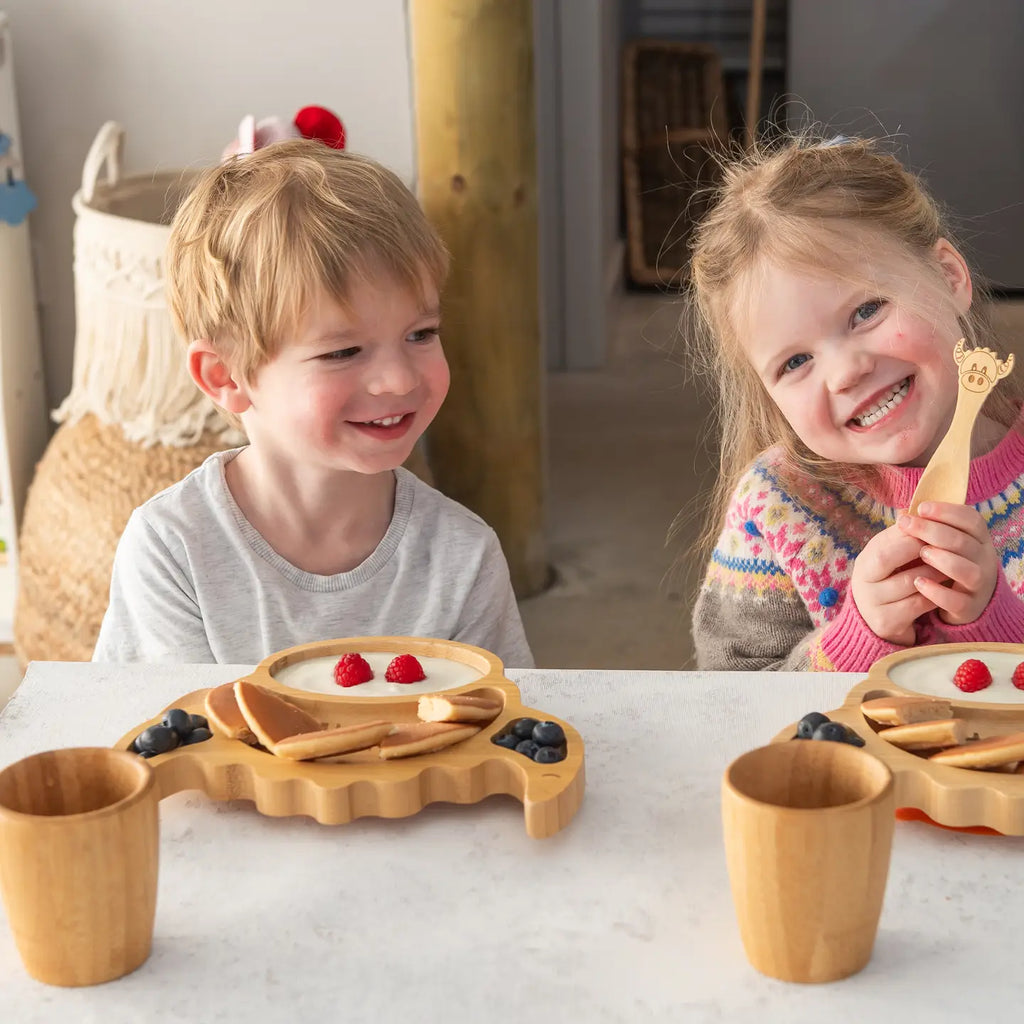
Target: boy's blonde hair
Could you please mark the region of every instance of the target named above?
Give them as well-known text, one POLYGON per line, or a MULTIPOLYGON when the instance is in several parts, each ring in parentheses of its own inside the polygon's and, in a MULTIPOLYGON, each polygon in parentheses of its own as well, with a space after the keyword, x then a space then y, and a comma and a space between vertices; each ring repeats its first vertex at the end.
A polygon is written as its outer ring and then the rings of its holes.
MULTIPOLYGON (((733 491, 743 473, 762 452, 776 445, 782 449, 781 471, 794 479, 811 478, 824 484, 869 483, 874 467, 839 465, 820 458, 803 444, 767 393, 742 345, 736 311, 757 284, 757 270, 770 262, 796 271, 831 272, 841 279, 869 286, 871 282, 858 279, 857 270, 875 259, 902 258, 920 272, 911 280, 914 312, 932 318, 945 302, 953 310, 952 297, 934 250, 941 237, 953 242, 941 211, 920 180, 872 140, 786 137, 724 164, 711 209, 692 237, 689 337, 694 347, 694 365, 708 373, 717 394, 720 440, 720 469, 703 543, 709 549, 717 537, 733 491)), ((1010 427, 1016 422, 1024 389, 1011 377, 988 397, 985 414, 1010 427)), ((984 304, 976 286, 971 313, 959 317, 961 330, 969 345, 985 344, 984 304)))
POLYGON ((177 329, 186 342, 206 338, 247 381, 298 325, 306 308, 321 290, 345 306, 355 282, 383 273, 421 298, 426 280, 441 290, 448 272, 448 252, 411 193, 396 175, 369 158, 305 139, 276 143, 203 172, 173 218, 167 254, 167 299, 177 329))

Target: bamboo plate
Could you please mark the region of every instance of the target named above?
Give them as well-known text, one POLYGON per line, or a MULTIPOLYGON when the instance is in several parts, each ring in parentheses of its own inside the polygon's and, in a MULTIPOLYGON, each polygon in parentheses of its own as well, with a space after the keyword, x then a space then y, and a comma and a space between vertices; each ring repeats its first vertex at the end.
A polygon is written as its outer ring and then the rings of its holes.
MULTIPOLYGON (((1004 643, 935 644, 889 655, 872 665, 866 678, 850 691, 840 709, 825 712, 829 718, 851 727, 867 742, 864 749, 886 763, 894 775, 897 807, 917 810, 940 825, 961 828, 985 827, 1006 835, 1024 835, 1024 776, 941 765, 890 744, 877 734, 882 728, 863 716, 859 704, 875 697, 911 695, 942 696, 951 700, 955 717, 967 720, 970 732, 982 738, 1024 730, 1024 693, 1008 682, 1014 667, 1024 660, 1024 645, 1004 643), (986 662, 994 678, 991 687, 974 694, 962 694, 951 681, 956 667, 970 657, 986 662)), ((792 740, 796 729, 796 722, 776 735, 773 742, 792 740)))
MULTIPOLYGON (((490 652, 458 642, 389 636, 339 639, 297 646, 268 656, 245 678, 282 696, 332 727, 380 719, 401 723, 417 721, 417 699, 422 692, 485 696, 504 705, 497 717, 470 738, 438 752, 385 761, 373 750, 352 754, 335 763, 289 761, 258 748, 214 734, 211 739, 151 758, 161 798, 183 790, 198 789, 214 800, 250 799, 261 813, 271 816, 308 815, 323 824, 342 824, 363 816, 395 818, 413 815, 431 802, 475 803, 493 794, 509 794, 523 802, 527 835, 537 839, 552 836, 569 822, 581 804, 584 788, 584 747, 579 733, 565 721, 522 705, 518 688, 504 676, 502 662, 490 652), (347 652, 410 653, 421 659, 440 658, 479 678, 447 688, 426 682, 402 688, 413 692, 396 696, 350 696, 357 687, 334 694, 289 687, 274 677, 285 669, 316 658, 331 659, 324 669, 329 675, 334 661, 347 652), (553 764, 537 764, 520 753, 495 745, 490 738, 504 729, 512 719, 526 716, 557 722, 566 731, 566 759, 553 764)), ((204 715, 207 688, 188 693, 169 706, 204 715)), ((125 750, 146 727, 160 722, 164 711, 125 734, 114 746, 125 750)))

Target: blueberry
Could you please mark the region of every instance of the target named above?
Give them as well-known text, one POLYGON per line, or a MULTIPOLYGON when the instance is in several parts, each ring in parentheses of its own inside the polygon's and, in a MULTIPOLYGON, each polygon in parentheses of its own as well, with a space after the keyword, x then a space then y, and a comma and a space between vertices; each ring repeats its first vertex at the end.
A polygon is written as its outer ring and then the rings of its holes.
POLYGON ((141 757, 145 759, 149 759, 158 755, 155 752, 146 750, 137 751, 141 757))
POLYGON ((182 709, 174 708, 165 713, 162 722, 163 725, 174 730, 177 734, 180 740, 184 740, 191 732, 193 728, 190 714, 182 709))
POLYGON ((521 740, 531 739, 533 730, 538 723, 537 719, 525 717, 516 720, 512 723, 511 730, 521 740))
POLYGON ((510 732, 502 735, 496 735, 492 738, 492 742, 507 749, 514 749, 521 740, 514 733, 510 732))
POLYGON ((524 739, 518 743, 515 749, 517 752, 533 760, 535 755, 540 748, 535 742, 529 739, 524 739))
POLYGON ((812 712, 805 715, 798 724, 797 731, 798 737, 807 739, 813 737, 816 729, 821 725, 830 721, 826 715, 818 712, 812 712))
POLYGON ((136 744, 140 753, 154 755, 162 754, 175 748, 178 744, 178 736, 174 730, 164 725, 154 725, 143 731, 136 739, 136 744))
POLYGON ((190 745, 210 739, 212 737, 212 733, 209 729, 201 727, 196 727, 181 741, 183 745, 190 745))
POLYGON ((537 724, 532 731, 532 740, 540 746, 556 746, 565 742, 565 735, 561 726, 557 722, 545 721, 537 724))
POLYGON ((846 742, 847 738, 847 731, 845 726, 838 722, 826 721, 817 726, 811 739, 841 742, 846 742))
POLYGON ((208 719, 202 715, 193 713, 190 717, 192 728, 208 728, 208 719))
POLYGON ((542 763, 547 764, 559 762, 565 758, 565 753, 560 746, 539 746, 533 755, 533 760, 538 763, 542 763))

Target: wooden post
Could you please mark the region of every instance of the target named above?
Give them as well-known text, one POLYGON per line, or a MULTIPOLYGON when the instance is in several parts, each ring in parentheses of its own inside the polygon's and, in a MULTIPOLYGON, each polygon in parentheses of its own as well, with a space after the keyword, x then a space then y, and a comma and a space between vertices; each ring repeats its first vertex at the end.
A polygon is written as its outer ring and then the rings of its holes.
POLYGON ((536 157, 531 0, 410 0, 410 18, 420 201, 452 252, 452 272, 444 298, 442 336, 452 372, 451 391, 428 436, 430 466, 439 489, 478 513, 496 530, 509 563, 513 584, 519 598, 538 592, 546 583, 547 571, 543 533, 543 457, 542 356, 539 325, 536 157))
POLYGON ((750 40, 748 82, 745 123, 745 144, 748 149, 752 147, 756 139, 756 130, 760 115, 766 12, 766 0, 753 0, 752 7, 751 35, 750 40))

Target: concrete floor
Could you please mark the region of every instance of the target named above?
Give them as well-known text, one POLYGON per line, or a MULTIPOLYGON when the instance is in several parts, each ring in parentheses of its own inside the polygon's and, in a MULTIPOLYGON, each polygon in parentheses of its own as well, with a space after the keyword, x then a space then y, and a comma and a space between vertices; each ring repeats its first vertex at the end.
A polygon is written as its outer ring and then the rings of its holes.
POLYGON ((545 593, 520 603, 525 627, 539 667, 676 669, 690 665, 689 611, 695 568, 687 560, 689 545, 703 516, 698 513, 682 527, 677 542, 667 547, 668 530, 681 510, 689 509, 709 476, 712 462, 700 438, 709 410, 686 375, 680 349, 678 299, 653 293, 625 292, 615 298, 607 365, 600 370, 548 375, 548 557, 556 572, 556 584, 545 593))

